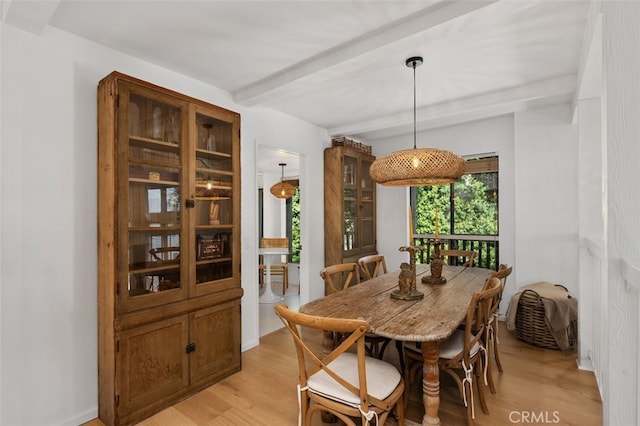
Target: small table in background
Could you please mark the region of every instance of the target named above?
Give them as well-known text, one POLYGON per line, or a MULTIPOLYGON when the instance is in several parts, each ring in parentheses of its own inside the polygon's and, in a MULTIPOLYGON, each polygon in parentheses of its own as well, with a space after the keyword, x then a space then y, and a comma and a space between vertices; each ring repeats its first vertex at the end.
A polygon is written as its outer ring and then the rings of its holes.
POLYGON ((281 263, 281 256, 290 254, 288 248, 276 248, 267 247, 265 248, 259 248, 259 255, 263 255, 264 263, 266 267, 265 292, 259 297, 259 303, 276 303, 281 301, 285 298, 277 295, 272 291, 271 280, 271 264, 281 263))

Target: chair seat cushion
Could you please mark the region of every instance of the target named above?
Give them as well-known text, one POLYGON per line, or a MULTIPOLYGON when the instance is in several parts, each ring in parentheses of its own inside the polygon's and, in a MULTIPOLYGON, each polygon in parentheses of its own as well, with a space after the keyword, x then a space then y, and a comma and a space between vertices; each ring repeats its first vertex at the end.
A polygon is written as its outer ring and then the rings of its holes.
MULTIPOLYGON (((455 333, 441 344, 439 357, 445 359, 450 359, 454 358, 464 350, 464 331, 458 329, 455 333)), ((480 349, 480 346, 478 342, 476 342, 471 349, 470 356, 474 356, 480 349)))
MULTIPOLYGON (((369 395, 382 400, 389 396, 396 388, 401 380, 401 376, 396 367, 384 361, 375 358, 365 357, 367 389, 369 395)), ((356 407, 360 404, 359 396, 352 393, 334 380, 323 369, 308 378, 308 385, 309 391, 348 405, 356 407)), ((357 388, 359 387, 358 376, 357 356, 353 353, 348 352, 342 354, 328 365, 338 375, 357 388)))

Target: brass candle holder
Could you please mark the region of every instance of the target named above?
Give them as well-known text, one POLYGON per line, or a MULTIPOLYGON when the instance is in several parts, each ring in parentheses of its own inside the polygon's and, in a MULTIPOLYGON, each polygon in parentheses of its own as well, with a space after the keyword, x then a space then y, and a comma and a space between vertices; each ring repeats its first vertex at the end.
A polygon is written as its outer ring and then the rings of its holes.
POLYGON ((440 250, 440 241, 434 241, 434 250, 430 257, 430 262, 431 276, 426 276, 422 278, 422 283, 432 285, 441 285, 447 282, 446 278, 442 277, 443 261, 441 257, 440 250))
POLYGON ((402 300, 416 300, 424 298, 424 294, 416 289, 416 274, 415 253, 423 248, 420 247, 412 246, 404 246, 399 248, 399 250, 409 252, 410 258, 410 263, 403 262, 401 265, 401 271, 399 275, 398 284, 399 288, 395 290, 391 293, 391 298, 402 300))

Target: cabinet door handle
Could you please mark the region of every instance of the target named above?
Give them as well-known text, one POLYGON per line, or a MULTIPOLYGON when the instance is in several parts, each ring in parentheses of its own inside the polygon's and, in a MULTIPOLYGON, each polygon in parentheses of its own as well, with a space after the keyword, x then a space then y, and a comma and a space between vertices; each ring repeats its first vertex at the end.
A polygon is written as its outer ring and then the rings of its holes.
POLYGON ((188 354, 195 351, 196 350, 196 346, 195 343, 188 343, 186 347, 186 353, 188 354))
POLYGON ((194 208, 195 206, 195 200, 193 199, 186 199, 186 207, 189 208, 194 208))

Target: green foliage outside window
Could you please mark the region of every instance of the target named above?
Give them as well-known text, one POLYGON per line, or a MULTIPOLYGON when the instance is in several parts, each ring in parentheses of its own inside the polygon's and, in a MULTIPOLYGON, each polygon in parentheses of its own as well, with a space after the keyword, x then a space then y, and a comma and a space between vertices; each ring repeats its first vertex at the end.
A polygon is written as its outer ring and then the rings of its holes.
POLYGON ((290 261, 293 263, 300 263, 300 252, 301 248, 300 237, 300 196, 299 185, 291 199, 291 257, 290 261))
POLYGON ((435 212, 438 211, 439 227, 439 232, 445 234, 450 234, 450 207, 449 203, 450 193, 450 185, 439 185, 437 186, 428 186, 415 188, 416 192, 416 205, 414 206, 415 224, 415 228, 414 232, 417 234, 433 234, 435 231, 435 212))
POLYGON ((498 235, 498 212, 497 179, 492 179, 492 175, 496 177, 498 173, 466 174, 454 184, 454 206, 455 210, 454 217, 455 234, 494 235, 498 235), (492 188, 492 184, 495 180, 496 187, 492 188))
POLYGON ((415 234, 433 234, 435 230, 435 211, 438 210, 439 230, 440 234, 475 235, 498 235, 498 202, 496 173, 464 174, 453 186, 453 200, 451 200, 451 185, 426 186, 416 188, 415 208, 415 234), (452 225, 451 216, 452 207, 454 211, 454 220, 452 225))

